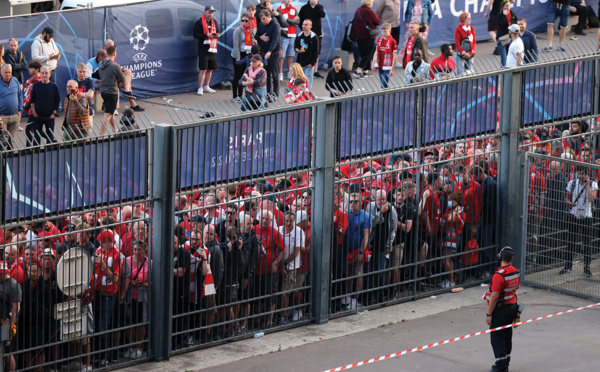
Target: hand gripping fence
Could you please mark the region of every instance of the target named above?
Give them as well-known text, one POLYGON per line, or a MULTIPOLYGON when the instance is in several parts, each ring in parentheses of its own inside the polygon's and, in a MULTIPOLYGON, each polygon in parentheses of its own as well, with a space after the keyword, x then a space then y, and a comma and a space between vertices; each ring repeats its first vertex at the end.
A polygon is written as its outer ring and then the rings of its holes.
POLYGON ((420 351, 453 342, 462 340, 505 329, 511 327, 515 327, 524 324, 535 322, 535 321, 547 319, 561 315, 570 313, 581 310, 592 308, 600 305, 600 303, 596 303, 576 308, 535 318, 490 329, 438 342, 406 350, 392 354, 381 356, 376 358, 350 364, 332 369, 325 370, 324 372, 336 372, 374 363, 380 361, 397 357, 411 353, 420 351))

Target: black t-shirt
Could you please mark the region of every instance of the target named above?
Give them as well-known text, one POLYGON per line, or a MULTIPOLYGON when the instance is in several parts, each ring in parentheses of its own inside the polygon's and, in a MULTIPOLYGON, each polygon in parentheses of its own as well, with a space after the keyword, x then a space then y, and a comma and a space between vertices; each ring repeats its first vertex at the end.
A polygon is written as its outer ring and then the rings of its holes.
POLYGON ((12 307, 12 302, 21 302, 21 298, 22 294, 21 289, 19 285, 14 279, 10 278, 5 278, 0 284, 0 317, 5 318, 10 318, 10 314, 12 307))
MULTIPOLYGON (((78 90, 83 93, 85 93, 91 90, 93 91, 94 89, 94 83, 91 79, 87 78, 82 81, 77 80, 78 84, 78 90)), ((94 108, 93 104, 92 99, 88 99, 89 107, 89 115, 92 116, 94 115, 94 108)))
POLYGON ((562 4, 564 6, 570 6, 570 0, 553 0, 553 3, 558 4, 562 4))
MULTIPOLYGON (((395 206, 397 214, 398 222, 405 224, 408 221, 413 221, 413 225, 411 229, 411 232, 415 230, 415 223, 416 209, 412 203, 412 202, 407 199, 401 207, 395 206)), ((398 228, 396 234, 394 244, 397 245, 408 242, 406 241, 410 235, 398 228)))
POLYGON ((180 246, 174 254, 173 263, 173 269, 183 268, 185 272, 182 277, 174 276, 174 297, 189 297, 190 283, 190 273, 191 255, 189 251, 180 246))
POLYGON ((503 0, 494 0, 491 11, 491 14, 497 15, 500 11, 501 7, 501 4, 503 0))

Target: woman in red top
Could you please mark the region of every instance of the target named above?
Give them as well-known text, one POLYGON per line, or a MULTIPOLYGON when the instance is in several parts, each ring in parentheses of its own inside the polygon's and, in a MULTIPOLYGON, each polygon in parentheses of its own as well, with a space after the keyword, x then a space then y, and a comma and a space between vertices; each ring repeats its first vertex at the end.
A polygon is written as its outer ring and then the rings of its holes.
POLYGON ((362 0, 361 5, 355 13, 353 23, 358 46, 360 53, 360 62, 356 69, 355 77, 360 78, 364 76, 364 71, 370 69, 371 62, 373 57, 375 41, 376 36, 371 36, 367 27, 370 29, 375 29, 381 25, 381 21, 372 8, 374 0, 362 0))
POLYGON ((474 28, 471 25, 471 13, 467 12, 463 12, 458 18, 461 23, 455 30, 456 65, 457 71, 457 75, 461 75, 466 71, 471 71, 473 67, 473 60, 476 50, 476 37, 474 28))
POLYGON ((287 87, 288 90, 292 90, 294 87, 294 81, 299 78, 303 78, 306 79, 306 77, 302 68, 300 64, 298 63, 293 63, 290 68, 290 78, 287 87))
POLYGON ((453 192, 448 198, 448 206, 442 218, 443 245, 442 248, 442 262, 447 273, 446 276, 448 278, 440 283, 441 288, 451 288, 455 286, 454 276, 453 272, 454 266, 452 255, 457 253, 461 240, 461 233, 466 220, 466 215, 463 210, 462 203, 462 197, 460 193, 453 192))

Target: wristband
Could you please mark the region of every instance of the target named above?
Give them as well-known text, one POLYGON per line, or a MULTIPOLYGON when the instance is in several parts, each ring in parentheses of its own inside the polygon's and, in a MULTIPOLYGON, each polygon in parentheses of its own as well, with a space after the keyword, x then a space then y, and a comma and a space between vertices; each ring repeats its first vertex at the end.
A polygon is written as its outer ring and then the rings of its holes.
POLYGON ((491 314, 487 314, 486 312, 486 316, 489 317, 491 317, 491 314))

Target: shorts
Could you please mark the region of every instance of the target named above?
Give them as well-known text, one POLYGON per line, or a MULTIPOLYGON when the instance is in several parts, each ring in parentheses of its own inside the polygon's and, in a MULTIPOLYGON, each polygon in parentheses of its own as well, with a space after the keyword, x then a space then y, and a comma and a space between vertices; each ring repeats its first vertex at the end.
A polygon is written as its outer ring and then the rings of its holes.
POLYGON ((296 54, 295 49, 294 51, 295 36, 290 38, 291 37, 283 37, 282 35, 281 40, 282 58, 286 56, 291 57, 295 56, 296 54))
POLYGON ((253 276, 251 276, 248 280, 248 284, 246 288, 244 290, 243 285, 243 277, 242 279, 239 286, 238 291, 239 291, 238 295, 238 299, 242 300, 246 300, 250 299, 253 295, 253 287, 254 285, 253 280, 253 276))
POLYGON ((278 280, 277 275, 269 274, 262 275, 257 275, 254 280, 254 293, 255 297, 267 297, 264 299, 270 300, 274 299, 276 294, 278 291, 278 280))
POLYGON ((308 273, 306 272, 298 272, 296 275, 296 284, 297 284, 296 288, 298 288, 298 289, 304 286, 307 276, 308 273))
POLYGON ((402 244, 395 244, 390 251, 390 266, 395 267, 399 267, 402 259, 405 245, 405 243, 400 243, 402 244))
POLYGON ((218 304, 221 305, 227 304, 231 304, 236 302, 238 297, 238 291, 239 285, 237 284, 225 285, 227 284, 222 284, 217 292, 218 300, 218 304))
POLYGON ((345 277, 354 276, 362 276, 363 272, 363 268, 364 262, 357 262, 353 264, 348 263, 348 261, 344 259, 344 275, 345 277))
POLYGON ((216 305, 216 298, 215 300, 216 295, 210 295, 202 297, 202 309, 206 310, 211 308, 214 313, 218 311, 215 309, 216 305))
POLYGON ((568 19, 570 15, 570 5, 564 5, 552 3, 548 9, 547 18, 547 25, 553 25, 555 21, 557 16, 560 16, 559 28, 564 29, 568 27, 568 19))
POLYGON ((104 93, 100 93, 104 103, 104 113, 109 114, 114 114, 114 113, 117 109, 117 105, 119 97, 117 94, 104 93))
MULTIPOLYGON (((94 332, 94 319, 92 307, 92 303, 85 305, 81 307, 82 313, 82 317, 84 313, 87 317, 87 322, 86 335, 92 335, 94 332)), ((89 337, 85 337, 80 340, 82 345, 86 345, 90 343, 90 341, 89 337)))
POLYGON ((131 308, 131 315, 130 319, 132 324, 137 324, 145 322, 147 322, 147 312, 146 305, 144 301, 137 301, 136 299, 132 299, 131 308))
POLYGON ((496 32, 498 28, 498 19, 496 14, 489 13, 488 20, 488 32, 496 32))
POLYGON ((297 281, 297 269, 292 269, 294 270, 287 270, 287 272, 283 274, 282 279, 282 290, 285 291, 295 290, 298 288, 297 281))
POLYGON ((218 66, 217 61, 217 53, 210 53, 206 50, 200 49, 198 52, 198 67, 200 71, 211 70, 217 70, 218 66))
POLYGON ((438 244, 437 233, 433 234, 430 237, 425 231, 421 231, 420 233, 419 231, 419 243, 418 250, 422 247, 424 243, 427 243, 429 252, 435 252, 438 248, 438 244))

